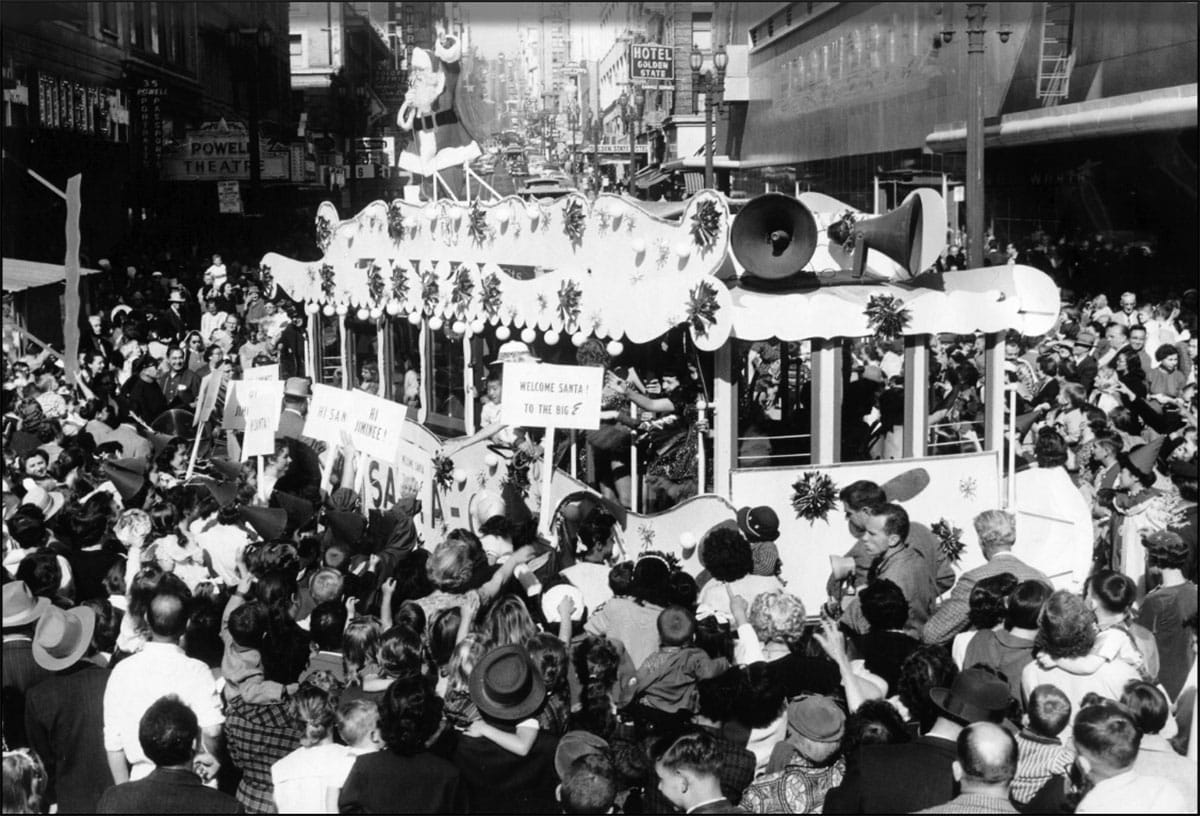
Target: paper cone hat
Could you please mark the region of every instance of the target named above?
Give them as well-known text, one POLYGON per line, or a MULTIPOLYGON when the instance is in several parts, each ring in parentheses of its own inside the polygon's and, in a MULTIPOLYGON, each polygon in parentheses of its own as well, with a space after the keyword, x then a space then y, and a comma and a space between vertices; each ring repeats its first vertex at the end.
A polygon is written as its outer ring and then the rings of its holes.
POLYGON ((1018 415, 1015 421, 1015 428, 1019 439, 1023 438, 1029 431, 1032 426, 1038 419, 1038 412, 1029 412, 1029 413, 1018 415))
POLYGON ((209 469, 217 476, 227 481, 235 482, 239 479, 242 472, 242 466, 238 463, 221 458, 214 458, 209 460, 209 469))
POLYGON ((1164 443, 1165 438, 1161 436, 1153 441, 1137 447, 1128 454, 1128 458, 1131 464, 1143 473, 1153 473, 1156 461, 1164 443))
POLYGON ((343 511, 328 511, 325 515, 325 521, 335 540, 348 545, 353 546, 359 543, 366 531, 367 521, 365 517, 357 512, 343 511))
POLYGON ((222 508, 232 504, 237 499, 237 490, 235 485, 231 483, 220 481, 207 477, 201 477, 198 481, 206 487, 222 508))
POLYGON ((915 468, 904 472, 884 483, 881 487, 890 502, 902 503, 910 500, 923 492, 930 482, 930 476, 924 468, 915 468))
POLYGON ((274 491, 271 498, 277 506, 285 511, 287 515, 288 530, 293 531, 303 529, 313 520, 315 513, 312 503, 307 500, 291 494, 274 491))
POLYGON ((243 507, 241 511, 243 518, 250 524, 263 540, 268 542, 277 540, 283 537, 287 526, 288 518, 285 510, 277 508, 258 507, 243 507))
POLYGON ((138 494, 145 486, 146 463, 140 459, 121 459, 105 462, 102 466, 103 473, 116 488, 123 501, 128 501, 138 494))
POLYGON ((149 437, 153 447, 155 457, 158 457, 169 444, 179 438, 165 433, 155 432, 150 432, 149 437))

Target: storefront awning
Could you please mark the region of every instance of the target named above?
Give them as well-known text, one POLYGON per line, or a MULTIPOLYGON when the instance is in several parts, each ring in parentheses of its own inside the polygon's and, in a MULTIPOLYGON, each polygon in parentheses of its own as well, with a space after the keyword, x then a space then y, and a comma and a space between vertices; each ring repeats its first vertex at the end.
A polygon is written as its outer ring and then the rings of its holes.
POLYGON ((670 174, 662 171, 660 168, 646 168, 638 173, 635 177, 635 184, 638 189, 648 189, 670 178, 670 174))
MULTIPOLYGON (((2 258, 2 266, 3 292, 18 292, 26 289, 60 283, 65 280, 65 269, 62 265, 43 263, 11 258, 2 258)), ((100 270, 81 267, 81 275, 99 274, 100 270)))
MULTIPOLYGON (((984 126, 985 148, 1010 147, 1197 127, 1197 83, 1003 115, 998 124, 984 126)), ((926 146, 936 152, 960 152, 966 149, 966 125, 957 123, 940 127, 926 138, 926 146)))

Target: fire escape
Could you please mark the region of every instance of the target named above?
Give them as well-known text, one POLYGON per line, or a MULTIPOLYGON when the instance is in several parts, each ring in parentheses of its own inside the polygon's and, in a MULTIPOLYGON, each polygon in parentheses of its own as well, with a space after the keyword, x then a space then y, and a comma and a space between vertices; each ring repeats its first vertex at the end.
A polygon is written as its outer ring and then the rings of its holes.
POLYGON ((1044 14, 1037 82, 1037 97, 1045 107, 1056 105, 1068 96, 1070 76, 1075 62, 1075 55, 1072 45, 1075 3, 1052 3, 1043 3, 1044 14))

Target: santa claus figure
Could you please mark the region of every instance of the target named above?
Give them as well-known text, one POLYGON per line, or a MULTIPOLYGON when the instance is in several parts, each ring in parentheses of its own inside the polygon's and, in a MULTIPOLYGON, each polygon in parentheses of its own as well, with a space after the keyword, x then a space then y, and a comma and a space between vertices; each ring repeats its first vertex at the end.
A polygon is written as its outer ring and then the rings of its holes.
POLYGON ((456 99, 460 72, 461 44, 458 38, 447 34, 439 27, 436 33, 435 46, 432 52, 421 48, 414 49, 409 70, 409 88, 397 116, 397 123, 401 129, 413 132, 413 138, 401 153, 398 162, 399 167, 413 174, 428 177, 439 171, 462 166, 481 155, 478 144, 461 118, 456 99))

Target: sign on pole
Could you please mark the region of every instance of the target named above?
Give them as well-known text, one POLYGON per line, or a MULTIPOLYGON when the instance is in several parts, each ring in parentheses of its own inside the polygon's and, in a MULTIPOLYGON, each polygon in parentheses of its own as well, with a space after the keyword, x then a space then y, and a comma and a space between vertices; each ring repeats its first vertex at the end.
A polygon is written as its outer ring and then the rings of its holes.
POLYGON ((239 396, 239 402, 246 407, 243 416, 245 431, 242 453, 243 460, 253 455, 270 455, 274 450, 274 435, 280 419, 280 406, 283 397, 284 383, 276 379, 271 380, 242 380, 234 383, 234 390, 239 396))
POLYGON ((597 429, 600 422, 600 403, 603 381, 603 368, 591 366, 574 366, 531 363, 505 363, 504 368, 501 407, 501 422, 518 427, 540 427, 597 429))
POLYGON ((656 89, 672 89, 674 85, 674 56, 672 47, 654 44, 630 44, 630 79, 635 82, 640 82, 645 88, 656 89))
POLYGON ((353 405, 356 411, 352 416, 351 438, 356 448, 361 452, 370 452, 380 458, 392 460, 402 439, 404 422, 407 416, 407 406, 374 396, 354 392, 353 405))
POLYGON ((349 433, 353 428, 352 419, 356 412, 355 406, 357 399, 361 394, 322 384, 315 383, 311 386, 312 396, 305 420, 304 435, 324 442, 330 445, 338 445, 343 431, 349 433))
MULTIPOLYGON (((244 392, 239 395, 238 383, 250 381, 278 380, 278 364, 273 364, 244 370, 242 380, 229 383, 222 421, 222 427, 231 430, 245 430, 245 421, 244 392)), ((277 414, 280 409, 281 396, 273 405, 277 414)))

